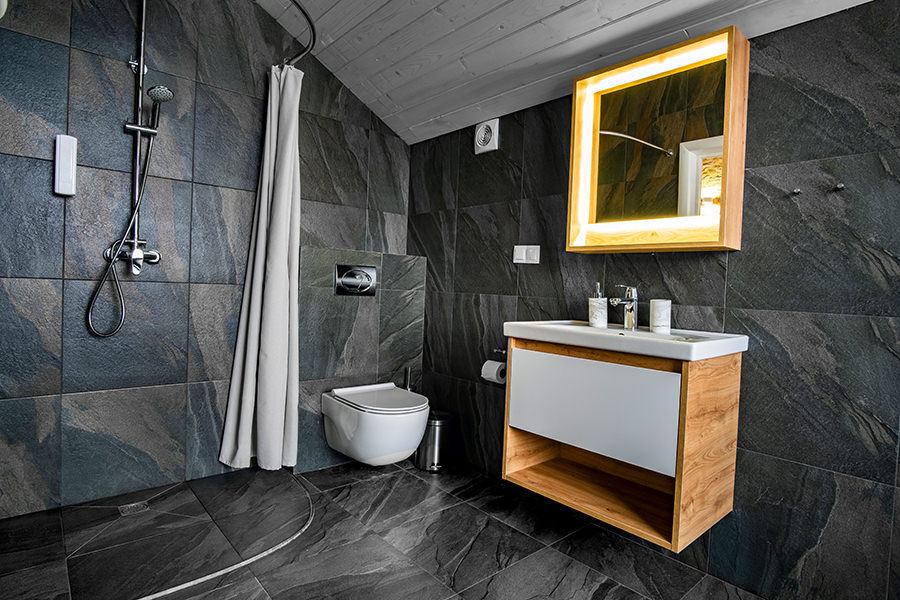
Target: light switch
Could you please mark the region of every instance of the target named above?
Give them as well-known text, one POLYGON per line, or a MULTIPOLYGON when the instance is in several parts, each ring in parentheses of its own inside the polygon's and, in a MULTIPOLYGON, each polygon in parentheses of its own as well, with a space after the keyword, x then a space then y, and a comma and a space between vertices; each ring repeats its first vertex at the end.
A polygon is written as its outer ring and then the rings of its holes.
POLYGON ((514 245, 513 260, 514 263, 523 264, 540 264, 540 245, 514 245))
POLYGON ((55 163, 54 192, 59 195, 68 196, 74 196, 76 192, 77 150, 77 138, 66 135, 57 135, 55 149, 55 163))

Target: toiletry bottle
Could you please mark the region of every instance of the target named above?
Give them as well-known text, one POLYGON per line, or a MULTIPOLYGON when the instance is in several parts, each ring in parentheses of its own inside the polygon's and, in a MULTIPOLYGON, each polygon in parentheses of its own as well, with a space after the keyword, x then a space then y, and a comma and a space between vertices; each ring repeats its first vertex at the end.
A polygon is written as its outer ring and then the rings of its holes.
POLYGON ((593 296, 588 299, 588 305, 589 323, 590 327, 607 328, 607 300, 603 295, 601 283, 597 281, 596 285, 596 290, 593 296))

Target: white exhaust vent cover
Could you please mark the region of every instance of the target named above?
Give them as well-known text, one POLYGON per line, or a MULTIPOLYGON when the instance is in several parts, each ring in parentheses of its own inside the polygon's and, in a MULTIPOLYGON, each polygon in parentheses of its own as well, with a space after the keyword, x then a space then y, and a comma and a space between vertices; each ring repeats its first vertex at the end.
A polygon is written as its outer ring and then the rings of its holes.
POLYGON ((479 154, 490 151, 497 150, 499 146, 499 119, 495 118, 478 124, 475 129, 474 142, 474 150, 475 154, 479 154))

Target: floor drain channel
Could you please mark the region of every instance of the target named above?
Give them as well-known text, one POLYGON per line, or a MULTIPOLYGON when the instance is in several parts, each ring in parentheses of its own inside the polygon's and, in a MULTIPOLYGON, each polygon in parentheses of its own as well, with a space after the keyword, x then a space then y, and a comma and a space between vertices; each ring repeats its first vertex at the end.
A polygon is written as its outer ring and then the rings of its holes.
POLYGON ((117 506, 121 516, 127 516, 136 514, 144 512, 149 510, 149 505, 147 501, 139 502, 117 506))

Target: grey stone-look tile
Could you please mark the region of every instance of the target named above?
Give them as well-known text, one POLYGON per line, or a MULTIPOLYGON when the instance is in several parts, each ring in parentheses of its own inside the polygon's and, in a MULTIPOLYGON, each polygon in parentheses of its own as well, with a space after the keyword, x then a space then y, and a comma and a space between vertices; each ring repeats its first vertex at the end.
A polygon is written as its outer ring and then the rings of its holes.
MULTIPOLYGON (((724 332, 725 312, 724 308, 704 306, 688 306, 673 304, 671 312, 671 325, 673 328, 719 332, 724 332)), ((649 303, 648 301, 645 313, 649 314, 649 303)))
MULTIPOLYGON (((130 178, 128 174, 108 170, 82 167, 79 171, 79 194, 66 200, 66 218, 64 268, 66 278, 99 280, 109 265, 103 253, 120 240, 131 217, 130 178)), ((144 281, 187 281, 190 261, 190 226, 191 184, 186 182, 150 177, 147 181, 140 222, 141 238, 147 240, 145 251, 154 250, 160 252, 161 260, 156 264, 146 263, 139 278, 144 281)), ((123 262, 117 267, 120 279, 131 280, 130 266, 123 262)))
POLYGON ((8 398, 54 394, 60 392, 60 378, 62 349, 61 328, 62 296, 62 282, 57 280, 35 279, 4 279, 0 280, 0 398, 8 398))
POLYGON ((64 542, 59 510, 53 509, 0 520, 0 575, 5 575, 40 565, 44 565, 65 558, 64 542))
POLYGON ((409 216, 408 253, 427 257, 427 268, 426 289, 435 291, 453 292, 456 238, 457 210, 449 210, 409 216))
POLYGON ((397 526, 382 534, 386 540, 443 583, 455 591, 460 591, 541 549, 542 544, 466 504, 459 504, 445 510, 418 518, 397 526))
POLYGON ((295 556, 296 560, 283 568, 271 571, 259 576, 260 581, 276 600, 280 598, 302 598, 312 600, 350 600, 362 597, 377 599, 412 598, 427 600, 441 600, 451 597, 453 593, 374 534, 366 533, 360 538, 339 546, 330 546, 318 552, 307 551, 295 556))
POLYGON ((333 119, 361 127, 370 128, 371 124, 372 114, 368 107, 360 100, 345 86, 312 54, 307 54, 295 66, 304 73, 302 93, 300 99, 300 110, 306 112, 333 119))
POLYGON ((619 284, 638 287, 638 297, 647 301, 653 298, 670 299, 676 304, 722 307, 725 301, 725 277, 728 255, 723 252, 692 252, 683 253, 613 254, 607 258, 605 276, 605 292, 608 297, 622 296, 623 289, 614 287, 619 284))
POLYGON ((804 24, 802 29, 786 29, 753 39, 751 48, 748 117, 747 164, 753 166, 794 162, 813 158, 851 154, 900 145, 900 122, 891 100, 900 90, 900 77, 894 67, 900 59, 900 45, 897 41, 896 7, 891 2, 876 2, 847 12, 838 13, 804 24))
POLYGON ((571 132, 572 95, 564 97, 524 110, 524 165, 523 198, 534 198, 556 194, 565 195, 568 189, 569 177, 569 160, 571 132))
POLYGON ((196 108, 194 142, 194 182, 255 191, 258 182, 265 113, 265 105, 262 101, 249 96, 206 85, 198 84, 196 88, 196 108))
POLYGON ((244 469, 220 476, 191 481, 190 486, 231 544, 244 559, 266 550, 295 534, 306 522, 310 514, 311 504, 308 494, 287 470, 268 471, 257 469, 244 469))
POLYGON ((169 534, 185 527, 212 521, 203 506, 188 486, 182 483, 118 496, 62 509, 62 519, 68 559, 136 541, 169 534), (133 514, 122 515, 118 507, 138 502, 146 503, 147 509, 133 514))
POLYGON ((884 597, 888 570, 887 549, 890 543, 891 502, 895 491, 892 487, 750 452, 738 451, 734 511, 713 528, 711 537, 709 574, 770 599, 816 599, 821 598, 864 599, 884 597))
POLYGON ((72 4, 71 45, 75 48, 122 61, 126 61, 136 53, 136 26, 140 4, 131 0, 74 0, 72 4))
POLYGON ((568 200, 562 194, 523 200, 520 204, 520 226, 518 244, 541 246, 541 260, 538 265, 519 265, 518 293, 524 296, 555 297, 560 298, 571 295, 585 302, 597 281, 603 282, 603 271, 606 258, 602 255, 583 254, 564 251, 566 241, 568 200))
POLYGON ((708 531, 697 538, 685 548, 676 553, 661 547, 649 541, 615 527, 599 521, 593 521, 596 526, 611 532, 646 548, 699 570, 706 572, 709 554, 709 540, 710 536, 708 531))
POLYGON ((62 503, 70 504, 183 480, 185 473, 185 425, 187 385, 176 385, 71 394, 64 395, 62 401, 62 472, 61 481, 62 503))
POLYGON ((745 181, 742 252, 729 254, 728 307, 890 315, 900 315, 900 238, 895 207, 900 200, 900 152, 888 151, 748 170, 745 181), (838 182, 847 186, 839 191, 834 189, 838 182), (803 191, 798 195, 791 194, 794 187, 803 191))
POLYGON ((271 600, 271 598, 256 578, 249 570, 243 569, 235 572, 216 582, 192 586, 181 593, 168 595, 173 600, 271 600))
POLYGON ((159 0, 148 3, 147 14, 145 58, 149 68, 192 80, 196 79, 197 71, 198 29, 198 2, 184 2, 177 0, 159 0))
POLYGON ((4 190, 0 198, 0 211, 5 217, 0 225, 0 277, 58 277, 62 275, 61 245, 63 234, 63 214, 65 202, 60 198, 53 195, 53 163, 45 161, 0 154, 0 189, 4 190))
POLYGON ((474 151, 474 127, 465 128, 459 132, 460 142, 458 207, 462 207, 503 202, 511 202, 522 198, 522 177, 524 124, 523 113, 515 113, 500 118, 499 127, 499 150, 476 155, 474 151))
POLYGON ((590 524, 553 546, 560 551, 649 598, 657 600, 678 600, 701 580, 704 573, 610 532, 590 524))
POLYGON ((900 321, 893 318, 865 317, 767 311, 727 310, 726 329, 750 336, 750 349, 743 354, 739 441, 741 447, 798 462, 886 483, 893 484, 897 465, 894 456, 897 445, 900 404, 893 380, 872 373, 891 373, 900 371, 900 321))
MULTIPOLYGON (((145 282, 122 282, 122 288, 127 308, 126 321, 118 335, 101 339, 90 334, 85 324, 85 314, 95 286, 94 281, 66 281, 63 311, 63 392, 73 392, 185 382, 187 373, 188 284, 145 282), (135 348, 140 348, 135 358, 135 348), (125 360, 126 355, 134 358, 125 360)), ((112 283, 108 282, 98 300, 94 314, 94 325, 101 331, 110 331, 119 320, 118 301, 112 290, 112 283)))
POLYGON ((201 522, 168 533, 72 558, 67 561, 72 594, 76 598, 90 598, 139 597, 161 591, 232 565, 240 560, 215 523, 201 522), (154 568, 135 569, 134 565, 145 564, 158 556, 167 556, 154 568))
POLYGON ((242 302, 242 287, 234 285, 190 284, 190 321, 188 355, 188 381, 218 380, 230 378, 242 302))
POLYGON ((505 600, 511 598, 537 598, 551 600, 643 600, 642 596, 579 562, 551 548, 545 548, 467 589, 459 597, 466 600, 505 600))
POLYGON ((363 208, 367 207, 368 131, 356 126, 306 113, 301 112, 299 123, 300 169, 302 183, 301 194, 304 199, 363 208))
POLYGON ((425 257, 410 255, 384 254, 382 258, 381 289, 396 290, 424 290, 426 277, 427 261, 425 257))
POLYGON ((305 247, 301 248, 301 287, 320 287, 333 289, 335 272, 335 265, 368 266, 377 268, 376 281, 379 287, 384 287, 384 272, 382 268, 382 258, 380 254, 369 252, 328 248, 305 247))
POLYGON ((324 492, 351 484, 357 483, 399 472, 399 468, 394 465, 388 465, 375 467, 356 462, 326 469, 304 472, 302 476, 320 490, 324 492))
POLYGON ((134 122, 134 76, 127 62, 127 56, 115 59, 73 49, 69 56, 68 119, 68 134, 78 138, 78 164, 122 171, 130 171, 133 163, 133 136, 125 133, 123 129, 124 124, 134 122))
POLYGON ((378 297, 335 296, 331 288, 300 288, 300 305, 305 308, 300 313, 299 336, 304 341, 300 349, 300 376, 302 380, 322 379, 362 372, 368 373, 377 372, 377 353, 372 351, 378 344, 378 297))
POLYGON ((341 248, 359 250, 365 250, 367 246, 367 230, 368 212, 365 208, 305 200, 301 203, 301 230, 300 235, 301 245, 305 247, 341 248))
POLYGON ((197 479, 231 471, 231 468, 218 461, 229 390, 230 380, 200 382, 188 384, 188 394, 185 449, 186 455, 185 479, 197 479))
POLYGON ((491 485, 485 487, 472 497, 464 496, 470 504, 518 530, 546 544, 553 544, 583 526, 588 519, 583 515, 563 505, 545 498, 515 485, 499 480, 492 480, 491 485))
MULTIPOLYGON (((153 153, 150 165, 150 175, 191 181, 193 175, 195 97, 196 83, 191 79, 173 76, 160 71, 149 71, 145 77, 144 90, 163 84, 174 93, 174 99, 161 105, 158 129, 159 133, 155 138, 153 153)), ((144 101, 145 122, 150 124, 153 102, 145 94, 144 101)))
POLYGON ((64 45, 69 45, 70 26, 71 0, 12 0, 8 5, 6 13, 0 23, 0 28, 8 29, 64 45))
POLYGON ((69 49, 64 46, 0 28, 0 152, 5 153, 49 159, 53 157, 55 135, 67 133, 67 89, 69 73, 68 62, 69 49))
POLYGON ((284 58, 293 56, 300 50, 300 44, 258 4, 244 0, 197 0, 198 56, 197 77, 202 83, 261 98, 265 96, 270 67, 281 63, 284 58))
POLYGON ((409 193, 410 169, 410 148, 403 140, 393 135, 386 135, 371 131, 369 135, 369 146, 368 209, 407 215, 409 193))
POLYGON ((425 316, 425 333, 423 363, 424 368, 446 374, 451 374, 453 310, 454 294, 428 291, 426 295, 425 316))
POLYGON ((467 294, 453 294, 453 307, 451 361, 452 372, 455 376, 475 381, 479 380, 483 361, 493 359, 493 349, 506 349, 507 341, 503 333, 503 323, 516 320, 517 300, 515 296, 502 296, 467 294))
POLYGON ((455 249, 454 291, 490 294, 517 294, 517 267, 512 261, 512 248, 519 240, 519 201, 512 201, 465 208, 458 211, 458 218, 455 249))
POLYGON ((441 490, 434 482, 422 479, 401 470, 389 475, 354 483, 326 492, 326 495, 375 532, 384 535, 390 535, 391 530, 409 521, 441 511, 463 501, 441 490))
POLYGON ((894 495, 893 530, 891 540, 891 548, 890 552, 891 560, 889 567, 888 582, 888 600, 897 600, 900 596, 900 488, 895 488, 894 495))
POLYGON ((379 322, 378 371, 380 381, 393 381, 399 385, 403 383, 404 371, 407 367, 420 374, 422 367, 425 320, 425 291, 416 291, 381 290, 380 295, 379 322))
POLYGON ((705 576, 700 583, 684 596, 683 600, 761 600, 760 597, 752 593, 734 586, 711 576, 705 576))
POLYGON ((404 252, 407 247, 407 215, 373 210, 368 210, 368 224, 366 238, 366 249, 378 252, 398 254, 404 252))
POLYGON ((0 594, 5 598, 14 598, 18 600, 70 600, 69 585, 65 560, 59 560, 0 577, 0 594))
POLYGON ((459 132, 453 132, 415 145, 410 148, 410 214, 416 214, 455 209, 457 205, 457 196, 459 169, 459 132))
MULTIPOLYGON (((297 473, 327 468, 347 463, 352 459, 332 449, 327 443, 324 430, 323 418, 318 408, 315 413, 301 406, 298 418, 298 442, 297 463, 294 469, 297 473)), ((321 393, 315 395, 317 403, 321 393)), ((302 386, 314 382, 302 382, 302 386)), ((375 380, 373 376, 370 382, 375 380)), ((333 385, 327 389, 333 389, 333 385)))
POLYGON ((191 282, 243 284, 248 256, 256 200, 254 193, 229 188, 206 186, 194 184, 193 189, 191 232, 191 282))
POLYGON ((517 301, 516 320, 521 321, 560 320, 569 319, 569 311, 564 299, 557 297, 544 298, 540 297, 519 297, 517 301))
POLYGON ((0 490, 0 519, 55 507, 59 505, 60 445, 60 396, 45 396, 43 397, 10 399, 0 401, 0 490))

